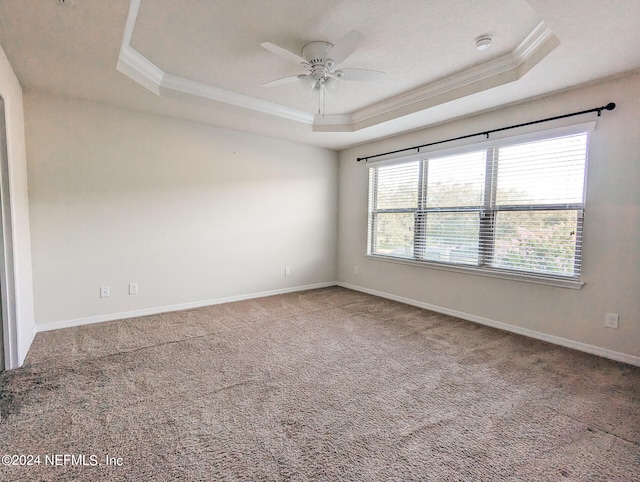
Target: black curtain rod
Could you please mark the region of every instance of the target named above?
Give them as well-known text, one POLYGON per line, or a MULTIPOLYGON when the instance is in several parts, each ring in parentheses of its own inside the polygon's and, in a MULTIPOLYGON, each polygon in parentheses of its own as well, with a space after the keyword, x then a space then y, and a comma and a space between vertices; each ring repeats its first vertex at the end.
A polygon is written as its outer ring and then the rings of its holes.
POLYGON ((594 112, 597 112, 598 117, 601 116, 601 111, 606 110, 610 111, 616 108, 616 103, 611 102, 604 106, 558 116, 538 120, 509 126, 476 133, 453 138, 420 145, 396 150, 374 155, 356 158, 358 163, 363 160, 367 161, 370 159, 412 150, 417 150, 418 153, 421 148, 454 141, 473 137, 483 135, 489 138, 490 133, 493 133, 507 130, 565 118, 581 115, 594 112))

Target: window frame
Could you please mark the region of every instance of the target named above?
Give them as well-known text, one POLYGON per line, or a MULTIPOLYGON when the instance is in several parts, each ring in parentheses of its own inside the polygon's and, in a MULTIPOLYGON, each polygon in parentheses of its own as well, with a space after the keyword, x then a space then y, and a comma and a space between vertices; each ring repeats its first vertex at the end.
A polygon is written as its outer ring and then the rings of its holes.
POLYGON ((580 289, 584 284, 578 273, 578 263, 582 258, 588 163, 589 145, 589 134, 595 129, 596 121, 586 123, 557 125, 548 129, 535 131, 531 129, 514 135, 497 136, 490 140, 465 144, 446 149, 428 149, 412 155, 371 161, 367 164, 368 172, 377 174, 377 169, 370 168, 409 163, 419 161, 418 187, 418 200, 415 208, 376 209, 377 194, 376 189, 378 183, 369 178, 366 258, 374 260, 441 270, 576 289, 580 289), (427 184, 424 160, 484 150, 489 155, 494 156, 499 149, 513 145, 550 139, 582 133, 587 133, 585 168, 582 203, 558 204, 496 205, 497 179, 494 158, 485 160, 485 187, 484 204, 477 206, 464 206, 452 208, 427 207, 424 189, 427 184), (576 243, 573 277, 500 268, 490 266, 491 258, 495 252, 493 245, 495 238, 495 221, 499 212, 538 211, 553 211, 572 210, 577 211, 577 223, 576 238, 582 241, 576 243), (479 212, 479 239, 491 240, 489 250, 478 248, 478 261, 477 266, 440 261, 426 260, 418 243, 426 225, 424 218, 430 212, 479 212), (407 258, 375 253, 376 223, 377 214, 386 213, 414 213, 414 237, 412 257, 407 258))

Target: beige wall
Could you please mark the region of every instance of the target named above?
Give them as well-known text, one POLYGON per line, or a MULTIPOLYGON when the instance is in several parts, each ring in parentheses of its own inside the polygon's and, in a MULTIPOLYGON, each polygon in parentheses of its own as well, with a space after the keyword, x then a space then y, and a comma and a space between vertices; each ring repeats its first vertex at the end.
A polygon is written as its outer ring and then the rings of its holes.
POLYGON ((640 188, 640 75, 634 75, 589 86, 340 152, 339 173, 334 152, 234 131, 128 111, 99 104, 35 93, 25 95, 36 320, 40 329, 129 313, 334 281, 414 301, 464 315, 511 326, 517 331, 602 350, 605 355, 620 354, 634 362, 640 357, 640 188), (576 290, 427 269, 366 259, 367 166, 354 160, 360 156, 607 104, 617 102, 616 111, 604 113, 591 136, 584 240, 583 289, 576 290), (620 328, 614 331, 603 326, 606 311, 620 314, 620 328), (128 282, 139 282, 140 295, 127 295, 128 282), (111 298, 99 299, 99 286, 110 285, 111 298), (292 277, 283 277, 284 267, 291 267, 292 277))
POLYGON ((29 214, 25 146, 23 102, 22 90, 8 60, 0 46, 0 94, 4 98, 7 140, 7 152, 9 168, 9 188, 11 200, 11 236, 9 249, 13 251, 13 272, 10 277, 14 284, 13 290, 15 294, 14 304, 15 320, 10 321, 11 326, 6 329, 4 335, 11 338, 11 347, 6 365, 7 368, 14 368, 22 364, 35 334, 33 302, 29 214))
MULTIPOLYGON (((520 332, 528 331, 556 341, 566 340, 629 356, 617 358, 640 362, 640 322, 640 115, 640 75, 635 75, 588 86, 531 102, 460 120, 425 130, 356 147, 340 153, 339 265, 338 278, 343 283, 400 297, 478 318, 514 326, 520 332), (577 290, 449 272, 366 259, 367 209, 367 165, 363 162, 357 163, 355 158, 405 147, 604 105, 616 101, 617 109, 603 114, 590 138, 586 214, 584 225, 583 276, 584 286, 577 290), (619 330, 603 328, 605 312, 620 314, 619 330), (354 274, 353 266, 358 266, 360 273, 354 274)), ((597 118, 593 115, 576 118, 576 122, 597 118)))
POLYGON ((106 105, 36 93, 25 93, 25 106, 34 272, 35 316, 39 329, 117 317, 142 310, 184 305, 335 281, 336 277, 337 247, 337 154, 332 151, 225 129, 124 110, 106 105), (100 299, 99 287, 109 285, 111 298, 100 299), (128 295, 128 283, 139 283, 139 295, 128 295), (285 266, 291 269, 291 276, 284 277, 285 266))

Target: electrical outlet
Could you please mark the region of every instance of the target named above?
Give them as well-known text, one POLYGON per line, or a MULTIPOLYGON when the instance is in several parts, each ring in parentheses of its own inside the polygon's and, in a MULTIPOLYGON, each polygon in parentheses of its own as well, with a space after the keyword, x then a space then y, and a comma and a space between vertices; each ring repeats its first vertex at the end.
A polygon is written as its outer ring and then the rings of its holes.
POLYGON ((605 318, 604 326, 608 328, 617 329, 618 329, 619 323, 619 316, 618 314, 606 313, 605 318))
POLYGON ((286 276, 290 276, 291 275, 291 271, 289 267, 286 267, 284 271, 284 275, 286 276))
POLYGON ((359 267, 357 266, 353 266, 353 274, 359 274, 359 267))
POLYGON ((110 291, 109 286, 104 286, 100 287, 100 297, 103 298, 108 298, 110 295, 110 291))
POLYGON ((138 293, 138 283, 129 283, 129 294, 132 295, 137 295, 138 293))

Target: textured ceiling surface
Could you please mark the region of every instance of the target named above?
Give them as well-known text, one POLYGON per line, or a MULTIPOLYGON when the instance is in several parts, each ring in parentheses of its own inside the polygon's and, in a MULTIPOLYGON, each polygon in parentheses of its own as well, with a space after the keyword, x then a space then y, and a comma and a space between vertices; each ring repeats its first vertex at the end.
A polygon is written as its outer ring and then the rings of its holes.
POLYGON ((541 20, 524 0, 484 0, 482 9, 473 8, 479 3, 474 0, 459 0, 448 2, 370 0, 366 2, 341 1, 319 2, 245 0, 241 2, 193 2, 193 8, 185 9, 184 3, 170 0, 142 1, 131 43, 133 47, 163 70, 174 75, 217 86, 305 111, 315 112, 318 96, 294 83, 267 89, 261 83, 288 76, 307 73, 300 65, 282 59, 260 47, 261 42, 269 41, 298 54, 306 43, 317 39, 333 43, 352 30, 360 31, 366 39, 341 66, 386 71, 384 81, 359 83, 344 81, 334 90, 326 113, 346 113, 396 95, 514 50, 541 20), (474 46, 475 38, 487 34, 495 35, 495 42, 491 49, 480 53, 474 46))
POLYGON ((295 52, 312 39, 334 42, 354 29, 366 36, 361 46, 340 66, 386 71, 385 80, 375 83, 342 81, 326 105, 327 114, 348 114, 390 102, 400 103, 409 93, 435 84, 463 72, 468 72, 510 55, 542 21, 560 42, 520 78, 480 91, 460 92, 456 97, 422 107, 413 98, 414 110, 355 132, 314 132, 312 126, 216 100, 184 95, 156 95, 116 69, 132 3, 128 0, 68 0, 71 6, 58 6, 58 0, 3 0, 0 4, 0 43, 24 89, 49 92, 90 100, 337 149, 484 110, 640 68, 640 1, 620 0, 452 0, 447 2, 426 0, 327 0, 323 2, 294 0, 180 0, 140 0, 129 45, 165 73, 313 115, 318 106, 317 96, 294 83, 265 89, 263 82, 305 72, 301 66, 281 59, 259 46, 267 40, 295 52), (475 38, 489 34, 495 39, 491 48, 481 52, 474 48, 475 38))

